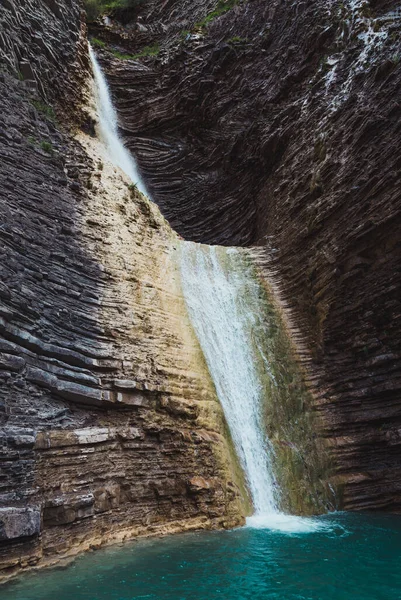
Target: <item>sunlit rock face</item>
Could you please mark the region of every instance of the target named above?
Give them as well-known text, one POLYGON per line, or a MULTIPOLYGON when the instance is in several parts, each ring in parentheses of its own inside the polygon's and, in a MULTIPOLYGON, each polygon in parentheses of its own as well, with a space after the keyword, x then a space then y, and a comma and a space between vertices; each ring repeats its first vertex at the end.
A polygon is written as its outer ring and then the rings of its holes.
POLYGON ((330 440, 346 509, 400 510, 400 347, 400 162, 399 101, 401 73, 400 14, 398 2, 268 2, 255 0, 239 3, 220 17, 212 18, 207 26, 199 26, 212 9, 197 2, 150 3, 142 15, 140 32, 121 40, 113 27, 104 31, 104 40, 134 55, 144 46, 160 42, 158 57, 118 62, 105 52, 103 63, 108 71, 126 141, 136 154, 150 192, 176 230, 187 239, 229 245, 259 245, 266 272, 274 271, 283 298, 306 345, 304 359, 316 397, 316 407, 322 418, 322 435, 330 440))
POLYGON ((224 419, 202 355, 185 310, 174 254, 178 239, 156 209, 130 183, 123 173, 112 166, 94 129, 95 112, 80 2, 31 2, 4 1, 0 9, 1 32, 0 117, 1 270, 0 297, 0 435, 2 476, 0 483, 0 577, 14 575, 20 568, 50 564, 79 551, 128 537, 197 528, 233 526, 244 521, 231 456, 224 434, 224 419), (73 123, 72 134, 65 126, 73 123))

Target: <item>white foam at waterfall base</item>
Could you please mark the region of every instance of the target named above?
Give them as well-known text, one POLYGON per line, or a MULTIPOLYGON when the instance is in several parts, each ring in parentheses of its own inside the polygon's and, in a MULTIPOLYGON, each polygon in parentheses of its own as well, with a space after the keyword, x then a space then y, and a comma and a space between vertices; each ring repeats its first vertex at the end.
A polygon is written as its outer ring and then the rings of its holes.
POLYGON ((100 132, 107 149, 109 157, 113 164, 121 168, 141 192, 148 196, 146 188, 139 175, 135 161, 129 151, 124 145, 118 133, 118 121, 117 114, 112 102, 111 96, 106 79, 98 62, 92 47, 89 43, 89 54, 92 66, 96 88, 96 98, 100 132))
POLYGON ((235 448, 245 474, 255 513, 247 521, 248 527, 269 529, 290 533, 307 533, 326 527, 316 519, 285 515, 278 508, 280 490, 273 473, 272 464, 273 449, 265 430, 263 412, 265 389, 263 377, 272 378, 267 358, 258 342, 258 337, 269 335, 262 302, 263 295, 260 286, 247 267, 240 250, 183 242, 181 246, 180 262, 183 291, 189 314, 203 352, 229 427, 235 448))
POLYGON ((256 514, 247 518, 246 521, 246 526, 253 529, 267 529, 278 532, 291 534, 310 533, 331 528, 331 522, 323 522, 316 518, 310 517, 304 517, 292 515, 288 515, 279 512, 272 514, 256 514))

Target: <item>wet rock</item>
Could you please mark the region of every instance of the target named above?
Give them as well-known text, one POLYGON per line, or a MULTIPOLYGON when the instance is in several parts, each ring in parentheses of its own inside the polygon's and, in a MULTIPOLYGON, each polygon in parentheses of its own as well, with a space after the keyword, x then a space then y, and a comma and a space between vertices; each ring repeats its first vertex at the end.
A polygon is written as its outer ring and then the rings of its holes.
POLYGON ((41 522, 41 515, 39 510, 30 508, 0 507, 0 541, 11 540, 39 535, 41 522))

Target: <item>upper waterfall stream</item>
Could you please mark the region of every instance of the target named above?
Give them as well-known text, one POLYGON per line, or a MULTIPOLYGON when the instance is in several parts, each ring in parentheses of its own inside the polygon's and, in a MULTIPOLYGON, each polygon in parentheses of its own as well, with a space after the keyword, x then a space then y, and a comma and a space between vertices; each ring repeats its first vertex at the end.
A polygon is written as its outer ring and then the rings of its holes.
MULTIPOLYGON (((209 246, 187 242, 180 242, 180 264, 183 293, 191 320, 202 349, 229 427, 235 448, 243 469, 255 512, 253 517, 248 518, 248 524, 257 527, 265 527, 286 532, 307 532, 321 528, 322 524, 314 519, 286 515, 279 510, 280 490, 273 471, 274 452, 266 431, 265 416, 268 382, 275 384, 268 359, 263 349, 265 339, 269 336, 269 323, 263 311, 263 294, 261 285, 252 274, 244 252, 240 249, 209 246)), ((123 170, 142 193, 147 194, 145 185, 140 179, 134 159, 119 137, 117 116, 104 75, 96 59, 93 49, 88 46, 95 79, 97 111, 101 135, 111 162, 123 170)))
POLYGON ((94 52, 89 43, 89 54, 93 70, 96 87, 96 96, 100 130, 103 139, 109 154, 111 162, 121 168, 142 193, 148 195, 146 188, 138 172, 136 163, 130 152, 125 146, 118 133, 118 120, 116 111, 113 105, 108 85, 94 52))

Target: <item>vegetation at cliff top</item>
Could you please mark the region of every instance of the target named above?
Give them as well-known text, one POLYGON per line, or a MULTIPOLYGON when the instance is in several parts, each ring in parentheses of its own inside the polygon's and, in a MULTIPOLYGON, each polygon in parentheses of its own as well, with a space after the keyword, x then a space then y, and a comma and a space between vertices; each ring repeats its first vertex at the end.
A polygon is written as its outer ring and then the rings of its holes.
POLYGON ((147 0, 84 0, 84 3, 87 15, 87 21, 91 22, 94 21, 103 13, 114 10, 134 9, 139 7, 140 5, 145 4, 147 0))
POLYGON ((204 28, 212 21, 216 18, 224 14, 233 8, 239 3, 239 0, 218 0, 215 9, 211 12, 201 21, 195 24, 195 28, 204 28))
POLYGON ((93 46, 106 49, 110 51, 113 55, 121 60, 135 60, 144 57, 155 56, 159 53, 160 49, 159 45, 157 43, 151 46, 147 46, 143 48, 140 52, 134 55, 120 52, 113 48, 107 47, 107 44, 103 41, 93 36, 90 41, 93 46))

